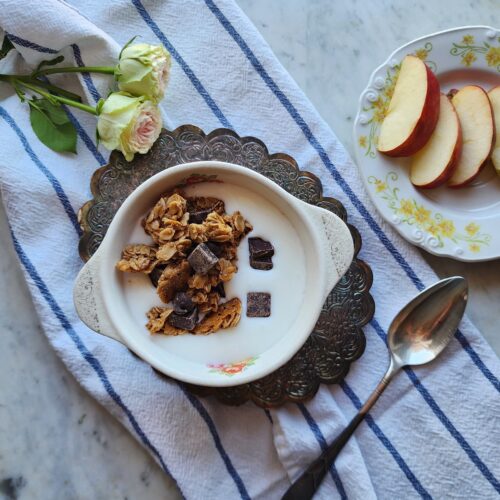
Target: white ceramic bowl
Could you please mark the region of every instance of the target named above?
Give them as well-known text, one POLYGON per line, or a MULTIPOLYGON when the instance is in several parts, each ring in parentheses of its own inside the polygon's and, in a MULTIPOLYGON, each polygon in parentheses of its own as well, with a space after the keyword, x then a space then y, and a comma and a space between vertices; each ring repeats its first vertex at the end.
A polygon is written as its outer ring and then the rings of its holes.
POLYGON ((209 161, 179 165, 157 174, 137 188, 125 201, 116 214, 98 250, 78 274, 74 290, 74 301, 79 316, 91 329, 121 342, 162 373, 183 381, 203 386, 229 386, 243 384, 263 377, 286 363, 301 347, 313 329, 327 295, 347 270, 353 258, 353 243, 349 230, 342 220, 330 212, 300 201, 265 177, 247 168, 227 163, 209 161), (228 213, 238 210, 255 226, 249 236, 260 236, 272 242, 275 247, 274 266, 271 271, 260 271, 250 268, 247 238, 243 240, 238 249, 238 272, 226 288, 227 298, 237 296, 242 300, 243 308, 240 323, 235 327, 206 336, 186 335, 175 337, 149 334, 145 326, 147 312, 153 305, 162 305, 147 275, 122 273, 114 269, 124 247, 129 243, 151 242, 139 222, 162 194, 179 185, 189 195, 213 195, 224 200, 228 213), (272 311, 270 318, 247 318, 246 313, 246 294, 252 292, 271 292, 272 311))

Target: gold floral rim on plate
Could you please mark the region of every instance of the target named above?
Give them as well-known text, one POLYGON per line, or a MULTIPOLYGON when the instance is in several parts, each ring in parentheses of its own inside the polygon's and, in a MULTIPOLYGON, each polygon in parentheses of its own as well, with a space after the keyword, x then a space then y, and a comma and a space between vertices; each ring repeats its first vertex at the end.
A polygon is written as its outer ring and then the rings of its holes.
MULTIPOLYGON (((143 182, 155 174, 169 167, 198 160, 218 160, 242 165, 264 175, 301 200, 331 211, 346 222, 346 210, 338 200, 322 196, 321 181, 311 173, 301 171, 293 158, 283 153, 270 154, 262 141, 252 137, 239 137, 233 130, 217 129, 207 135, 199 127, 184 125, 173 131, 164 130, 150 152, 145 155, 137 155, 132 162, 127 162, 119 152, 112 152, 109 163, 96 171, 91 180, 92 199, 83 206, 79 213, 79 219, 84 233, 79 244, 80 255, 84 261, 88 260, 98 248, 114 215, 127 196, 143 182)), ((365 262, 355 257, 349 269, 329 295, 314 330, 304 345, 288 363, 262 379, 236 387, 216 388, 186 385, 192 392, 202 396, 212 395, 225 404, 238 405, 251 401, 262 407, 276 407, 289 401, 302 402, 314 396, 321 383, 332 384, 341 382, 348 372, 351 363, 359 358, 364 351, 366 342, 362 327, 372 319, 375 307, 373 299, 369 292, 372 284, 372 271, 365 262)), ((215 364, 206 368, 228 376, 239 371, 250 370, 255 359, 250 358, 223 365, 215 364)), ((361 247, 361 238, 354 226, 348 225, 354 240, 356 257, 361 247)))

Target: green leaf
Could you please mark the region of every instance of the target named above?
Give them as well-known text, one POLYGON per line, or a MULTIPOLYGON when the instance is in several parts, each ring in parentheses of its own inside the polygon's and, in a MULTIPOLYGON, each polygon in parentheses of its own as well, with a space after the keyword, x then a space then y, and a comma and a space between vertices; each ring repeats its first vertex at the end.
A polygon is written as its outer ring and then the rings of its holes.
POLYGON ((3 41, 2 46, 0 49, 0 59, 3 59, 7 54, 10 50, 14 48, 14 46, 7 36, 4 36, 4 40, 3 41))
POLYGON ((119 54, 118 60, 119 59, 120 59, 123 52, 127 47, 133 43, 135 39, 139 37, 139 35, 136 35, 130 39, 122 48, 119 54))
POLYGON ((51 149, 57 152, 71 152, 76 153, 76 144, 77 134, 76 129, 69 119, 63 108, 59 105, 54 104, 45 98, 40 99, 34 98, 29 101, 30 109, 30 120, 33 130, 42 143, 51 149))
POLYGON ((65 57, 61 55, 51 60, 47 60, 41 61, 34 71, 33 70, 33 74, 36 73, 42 68, 46 66, 53 66, 63 61, 65 57))

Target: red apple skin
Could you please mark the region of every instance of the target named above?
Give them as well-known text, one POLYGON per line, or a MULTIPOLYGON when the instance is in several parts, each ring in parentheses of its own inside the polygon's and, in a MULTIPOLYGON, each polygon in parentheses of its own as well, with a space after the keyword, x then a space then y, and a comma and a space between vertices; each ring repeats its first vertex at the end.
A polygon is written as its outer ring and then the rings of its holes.
POLYGON ((460 121, 459 124, 459 136, 451 157, 448 164, 440 176, 430 183, 423 185, 416 186, 417 188, 422 189, 431 189, 439 187, 444 184, 450 179, 454 172, 456 166, 461 155, 463 142, 460 121))
MULTIPOLYGON (((464 182, 460 184, 456 185, 448 185, 447 187, 450 189, 459 189, 465 187, 476 179, 482 171, 487 164, 494 146, 496 134, 495 122, 493 118, 493 128, 492 141, 490 149, 484 160, 478 169, 475 175, 464 182)), ((488 98, 489 103, 492 119, 493 117, 493 109, 491 103, 488 98)), ((475 86, 479 88, 488 95, 488 93, 481 87, 477 85, 470 85, 475 86)))
MULTIPOLYGON (((493 122, 493 143, 492 147, 490 151, 490 156, 492 155, 495 148, 496 142, 496 137, 497 133, 495 119, 494 117, 493 122)), ((490 90, 487 94, 498 88, 500 88, 500 85, 497 85, 491 89, 490 90)), ((493 110, 493 107, 490 100, 490 105, 492 108, 493 110)), ((495 168, 496 170, 496 165, 495 168)))
POLYGON ((428 89, 425 101, 420 118, 411 134, 407 140, 394 149, 387 151, 381 151, 384 155, 392 157, 405 157, 413 155, 418 151, 427 143, 435 128, 439 117, 439 112, 440 88, 439 83, 435 75, 426 64, 427 79, 428 89))

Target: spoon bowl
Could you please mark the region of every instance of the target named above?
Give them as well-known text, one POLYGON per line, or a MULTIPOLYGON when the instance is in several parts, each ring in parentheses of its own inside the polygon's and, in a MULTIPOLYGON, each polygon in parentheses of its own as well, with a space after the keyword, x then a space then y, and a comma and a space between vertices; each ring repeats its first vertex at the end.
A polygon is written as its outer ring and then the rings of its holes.
POLYGON ((434 285, 424 290, 400 311, 392 322, 388 332, 388 344, 394 360, 399 366, 412 365, 421 365, 429 362, 436 358, 446 346, 453 335, 456 331, 458 324, 464 313, 468 297, 468 290, 467 281, 462 277, 451 277, 442 280, 434 285))

